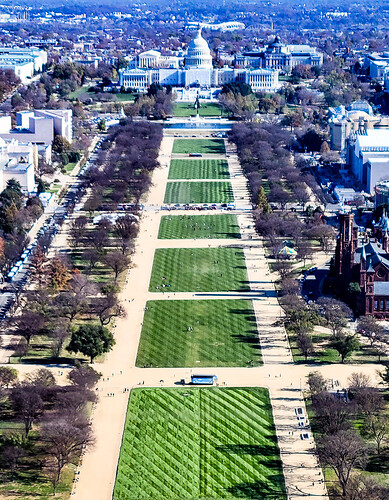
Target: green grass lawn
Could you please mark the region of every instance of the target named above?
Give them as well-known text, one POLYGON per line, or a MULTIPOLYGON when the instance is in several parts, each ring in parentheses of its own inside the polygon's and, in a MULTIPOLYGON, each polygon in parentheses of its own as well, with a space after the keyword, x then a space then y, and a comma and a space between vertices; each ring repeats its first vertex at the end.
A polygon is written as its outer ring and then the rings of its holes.
POLYGON ((141 338, 136 362, 137 366, 180 367, 257 366, 262 363, 256 321, 251 301, 247 300, 161 300, 148 302, 144 318, 141 338))
POLYGON ((249 291, 249 286, 243 250, 239 248, 218 247, 220 248, 169 248, 157 249, 155 253, 149 290, 156 292, 196 292, 219 291, 230 291, 234 290, 249 291))
MULTIPOLYGON (((308 362, 311 364, 322 364, 339 363, 341 362, 341 358, 337 351, 329 345, 331 334, 314 332, 311 336, 314 348, 314 353, 308 357, 308 362)), ((379 355, 376 349, 367 345, 362 345, 359 349, 353 352, 350 356, 346 358, 345 363, 361 364, 372 363, 377 363, 379 355)), ((295 363, 305 363, 305 359, 302 355, 297 346, 297 337, 289 332, 289 341, 291 346, 293 357, 295 363)))
POLYGON ((70 92, 67 97, 70 99, 76 99, 80 98, 81 95, 88 95, 88 89, 94 85, 90 83, 86 85, 84 85, 80 87, 74 91, 70 92))
POLYGON ((201 239, 220 238, 224 239, 235 238, 240 238, 240 231, 236 215, 228 214, 218 215, 220 214, 214 214, 210 215, 184 215, 162 216, 160 223, 158 238, 163 239, 201 239))
POLYGON ((117 93, 115 94, 114 94, 116 98, 116 101, 123 102, 134 102, 136 96, 130 93, 117 93))
POLYGON ((54 194, 58 193, 62 186, 62 184, 58 182, 59 183, 54 182, 47 191, 54 194))
POLYGON ((71 174, 75 167, 77 163, 78 162, 71 162, 67 164, 64 167, 66 174, 71 174))
MULTIPOLYGON (((176 103, 174 106, 173 115, 177 117, 188 117, 196 115, 196 111, 194 108, 194 103, 188 103, 184 102, 182 103, 176 103)), ((205 117, 222 116, 222 109, 218 103, 201 103, 199 110, 199 115, 205 117)))
POLYGON ((211 154, 225 154, 225 149, 224 140, 220 139, 175 139, 173 146, 173 153, 176 154, 194 153, 211 154))
POLYGON ((262 388, 184 388, 163 389, 133 389, 130 397, 124 431, 113 498, 117 500, 137 499, 142 500, 187 500, 220 498, 241 499, 286 500, 284 480, 268 391, 262 388))
MULTIPOLYGON (((36 464, 30 468, 24 464, 22 459, 22 465, 18 466, 14 477, 12 478, 10 473, 4 473, 0 475, 0 498, 31 500, 37 499, 42 500, 49 500, 54 498, 58 500, 69 500, 74 478, 74 467, 71 465, 64 468, 61 480, 57 487, 57 491, 55 497, 53 495, 53 488, 51 484, 45 476, 42 470, 42 465, 36 464)), ((28 462, 27 458, 24 462, 28 462)))
POLYGON ((164 199, 164 203, 168 203, 173 204, 178 203, 182 204, 189 203, 232 203, 234 199, 231 183, 226 181, 212 182, 214 181, 206 181, 202 182, 168 182, 166 188, 164 199))
POLYGON ((190 160, 183 159, 173 159, 171 162, 169 172, 169 179, 226 179, 230 178, 227 160, 217 159, 188 159, 190 160))

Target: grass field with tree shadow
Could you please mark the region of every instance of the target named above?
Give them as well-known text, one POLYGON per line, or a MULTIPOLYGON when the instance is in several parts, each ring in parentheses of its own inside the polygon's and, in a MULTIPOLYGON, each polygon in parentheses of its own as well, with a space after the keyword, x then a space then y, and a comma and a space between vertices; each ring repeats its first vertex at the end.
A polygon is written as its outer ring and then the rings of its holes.
POLYGON ((262 361, 255 314, 250 300, 235 299, 221 300, 169 300, 148 301, 145 313, 137 359, 137 366, 142 367, 208 367, 225 366, 232 367, 259 366, 262 361))
POLYGON ((186 500, 222 498, 237 499, 286 500, 286 494, 282 467, 268 391, 262 388, 184 388, 167 388, 133 389, 130 396, 113 496, 114 500, 142 499, 167 500, 186 500))

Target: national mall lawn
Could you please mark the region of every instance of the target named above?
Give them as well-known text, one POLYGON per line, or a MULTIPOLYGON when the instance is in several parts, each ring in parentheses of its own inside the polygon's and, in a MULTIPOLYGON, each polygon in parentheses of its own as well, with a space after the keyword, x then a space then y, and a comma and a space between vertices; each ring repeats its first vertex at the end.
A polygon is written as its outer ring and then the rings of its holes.
POLYGON ((229 170, 227 161, 222 159, 176 159, 171 161, 169 172, 169 179, 226 179, 230 178, 229 170))
POLYGON ((139 367, 244 367, 259 366, 262 362, 256 320, 251 301, 242 299, 176 300, 163 300, 147 301, 136 364, 139 367))
POLYGON ((179 182, 168 182, 166 186, 166 190, 164 198, 164 203, 173 204, 179 203, 180 204, 198 204, 227 203, 232 203, 234 199, 232 187, 230 182, 218 181, 206 181, 202 182, 190 181, 188 182, 183 181, 179 182))
POLYGON ((268 391, 261 388, 184 388, 167 388, 133 389, 130 396, 113 499, 120 500, 152 498, 156 500, 192 500, 202 498, 248 498, 286 500, 284 480, 268 391))
POLYGON ((158 237, 160 239, 235 239, 240 238, 240 230, 236 215, 230 214, 187 215, 183 214, 181 215, 176 215, 162 216, 160 223, 158 237))
POLYGON ((233 247, 219 247, 217 248, 166 248, 156 249, 155 254, 149 288, 149 292, 160 292, 165 293, 181 292, 250 291, 243 249, 233 247))
POLYGON ((224 140, 220 139, 175 139, 172 153, 175 154, 199 153, 202 154, 225 154, 225 149, 224 140))

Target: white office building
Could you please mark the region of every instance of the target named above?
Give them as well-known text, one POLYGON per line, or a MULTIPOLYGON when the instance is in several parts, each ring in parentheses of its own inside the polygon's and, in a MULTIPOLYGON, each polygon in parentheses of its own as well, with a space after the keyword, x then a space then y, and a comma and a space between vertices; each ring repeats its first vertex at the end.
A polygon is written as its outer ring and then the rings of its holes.
POLYGON ((349 140, 348 149, 348 164, 352 171, 359 181, 363 189, 373 195, 376 184, 381 181, 389 178, 389 129, 365 129, 352 134, 349 140))
POLYGON ((0 191, 4 190, 10 178, 19 182, 23 191, 27 195, 32 193, 36 190, 35 175, 35 167, 37 163, 37 145, 21 143, 14 139, 10 141, 6 141, 0 138, 0 191))
POLYGON ((374 115, 372 108, 367 101, 355 101, 346 108, 342 105, 335 108, 330 106, 329 111, 329 123, 331 142, 331 148, 345 153, 347 141, 351 134, 360 131, 375 129, 382 129, 389 128, 389 117, 382 115, 374 115))
POLYGON ((6 47, 0 47, 0 69, 9 69, 13 70, 23 83, 27 82, 34 74, 34 73, 41 72, 43 68, 47 63, 47 52, 36 47, 28 48, 22 48, 18 47, 14 48, 6 47))

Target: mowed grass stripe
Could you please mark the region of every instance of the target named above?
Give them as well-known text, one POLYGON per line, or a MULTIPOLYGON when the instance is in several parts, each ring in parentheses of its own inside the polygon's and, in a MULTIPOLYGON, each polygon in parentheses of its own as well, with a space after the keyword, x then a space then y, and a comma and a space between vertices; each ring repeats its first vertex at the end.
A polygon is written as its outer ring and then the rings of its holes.
MULTIPOLYGON (((262 362, 256 320, 251 301, 245 299, 211 300, 167 300, 149 301, 145 312, 136 363, 138 367, 219 367, 259 366, 262 362)), ((256 417, 259 423, 261 418, 256 417)))
POLYGON ((212 154, 225 154, 225 147, 224 140, 220 139, 175 139, 174 141, 172 153, 175 154, 187 154, 191 153, 212 154))
POLYGON ((201 160, 193 159, 188 160, 182 159, 173 159, 171 162, 169 172, 169 179, 228 179, 230 176, 227 161, 222 159, 199 159, 201 160))
POLYGON ((261 388, 200 388, 186 387, 169 389, 133 389, 130 396, 113 498, 117 500, 137 499, 174 500, 192 500, 200 498, 256 498, 286 500, 285 488, 268 391, 261 388), (259 411, 266 417, 261 424, 253 423, 251 416, 259 411), (245 406, 235 404, 235 396, 246 401, 245 406), (154 460, 157 452, 159 460, 154 460), (224 409, 221 414, 219 407, 224 409))
POLYGON ((230 214, 208 214, 206 215, 196 215, 192 216, 186 215, 162 216, 160 223, 158 237, 160 239, 210 239, 215 238, 219 239, 240 238, 240 229, 236 215, 230 214))
POLYGON ((219 291, 250 291, 243 248, 218 247, 216 248, 168 248, 156 249, 154 259, 149 288, 150 292, 196 292, 219 291))
POLYGON ((240 483, 229 489, 230 493, 239 498, 243 496, 250 498, 283 498, 268 481, 269 467, 282 483, 283 481, 281 467, 273 462, 274 458, 278 456, 279 452, 275 437, 275 430, 273 422, 270 426, 268 418, 271 413, 271 407, 269 398, 265 403, 256 397, 250 399, 251 391, 235 390, 233 395, 230 391, 226 391, 227 401, 217 393, 204 393, 203 397, 211 399, 207 405, 213 409, 210 413, 208 441, 211 445, 209 454, 206 458, 210 469, 220 469, 220 474, 217 481, 213 483, 216 487, 211 488, 209 484, 207 489, 202 492, 205 497, 213 497, 222 496, 225 490, 224 481, 236 481, 237 470, 241 479, 240 483), (253 424, 251 416, 257 409, 261 408, 261 412, 267 414, 267 418, 261 425, 253 424), (268 428, 268 431, 257 437, 255 444, 252 443, 252 427, 256 429, 268 428), (229 421, 227 431, 221 433, 216 421, 225 419, 229 421), (229 419, 232 405, 242 417, 239 419, 229 419), (259 480, 255 483, 251 483, 252 466, 256 469, 259 480), (221 462, 214 448, 221 450, 226 455, 221 462), (236 401, 240 396, 247 401, 244 406, 236 405, 236 401), (240 437, 239 445, 234 444, 234 438, 238 433, 240 437), (223 416, 220 412, 219 407, 224 408, 223 416), (220 442, 229 444, 219 446, 220 442), (223 438, 227 432, 228 439, 223 438), (226 469, 229 475, 224 474, 226 469), (246 495, 242 495, 245 491, 246 495))
POLYGON ((175 204, 198 203, 232 203, 234 200, 233 190, 230 182, 225 182, 221 181, 217 182, 208 181, 200 182, 192 181, 194 182, 167 182, 164 199, 164 203, 175 204))
POLYGON ((222 116, 222 109, 218 103, 205 103, 207 104, 202 103, 199 109, 195 110, 194 103, 187 103, 175 103, 173 109, 173 114, 177 117, 181 117, 196 116, 198 110, 199 116, 222 116))

